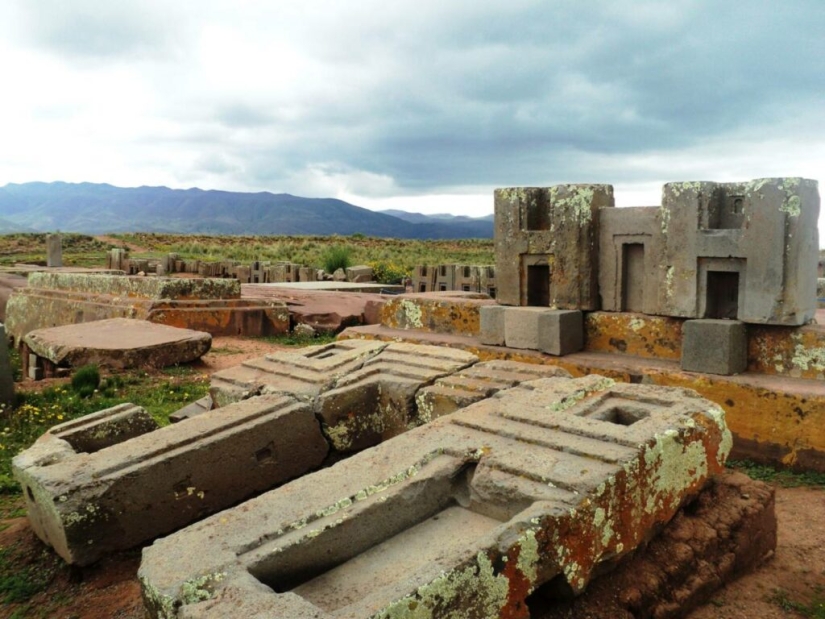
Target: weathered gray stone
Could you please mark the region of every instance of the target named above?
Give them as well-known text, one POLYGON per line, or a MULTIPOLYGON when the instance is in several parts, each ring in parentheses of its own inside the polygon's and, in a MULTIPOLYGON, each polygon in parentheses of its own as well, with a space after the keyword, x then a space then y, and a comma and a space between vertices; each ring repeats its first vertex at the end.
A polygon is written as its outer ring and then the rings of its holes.
POLYGON ((497 305, 487 305, 479 308, 479 315, 480 331, 479 336, 482 343, 487 345, 502 346, 505 344, 505 306, 497 305))
POLYGON ((8 339, 5 332, 5 326, 0 323, 0 403, 9 406, 13 404, 15 400, 15 396, 14 379, 9 356, 8 343, 8 339))
POLYGON ((113 318, 137 318, 160 324, 205 331, 214 335, 271 335, 288 332, 289 328, 289 313, 285 304, 274 301, 260 301, 240 299, 240 283, 230 279, 211 279, 107 276, 82 273, 31 273, 28 287, 16 290, 8 300, 6 327, 17 343, 32 330, 113 318))
POLYGON ((599 218, 600 209, 613 206, 613 188, 609 185, 560 185, 547 188, 520 188, 498 189, 494 192, 495 208, 495 240, 497 299, 504 305, 549 307, 561 309, 597 310, 599 306, 598 282, 599 218))
POLYGON ((419 389, 437 379, 476 363, 479 359, 470 353, 443 347, 393 343, 366 361, 361 368, 340 377, 333 389, 321 393, 316 403, 316 411, 321 421, 324 432, 333 447, 340 452, 358 451, 404 432, 427 421, 418 417, 415 400, 415 396, 419 389))
POLYGON ((600 287, 603 309, 610 311, 637 311, 652 314, 691 318, 730 318, 749 323, 803 325, 812 319, 816 309, 815 283, 819 243, 817 225, 820 203, 816 181, 798 178, 769 178, 740 183, 685 182, 665 184, 662 206, 602 211, 600 239, 600 287))
POLYGON ((537 350, 549 354, 560 356, 580 351, 583 346, 583 317, 581 311, 569 310, 552 310, 544 308, 523 307, 506 308, 504 317, 505 327, 505 342, 508 347, 537 350))
POLYGON ((744 323, 732 320, 703 319, 686 321, 682 328, 683 339, 682 344, 681 366, 683 370, 723 375, 728 375, 744 372, 747 366, 747 331, 744 323))
POLYGON ((346 270, 347 281, 358 283, 365 283, 373 281, 373 271, 372 267, 365 265, 355 265, 357 266, 348 267, 346 270))
POLYGON ((526 383, 410 432, 185 529, 145 549, 139 574, 147 609, 152 617, 222 618, 228 616, 342 618, 527 617, 526 596, 538 586, 558 576, 579 593, 604 563, 619 559, 643 543, 715 474, 722 470, 732 440, 720 408, 688 391, 636 385, 618 385, 599 376, 577 379, 552 378, 526 383))
POLYGON ((143 409, 126 404, 57 426, 13 460, 13 473, 23 488, 29 520, 35 533, 67 562, 86 565, 113 551, 128 548, 176 529, 318 467, 329 450, 311 408, 285 396, 263 396, 204 413, 181 423, 157 429, 143 409))
POLYGON ((115 369, 122 369, 138 367, 164 367, 194 361, 210 350, 212 337, 209 333, 155 324, 141 320, 117 318, 92 322, 68 325, 32 331, 22 339, 32 353, 59 366, 78 367, 89 364, 115 369))
POLYGON ((495 360, 476 364, 446 377, 437 380, 433 385, 424 387, 417 392, 416 401, 418 420, 419 425, 454 412, 469 405, 489 397, 502 390, 516 386, 523 382, 552 377, 571 377, 567 371, 556 366, 495 360))
POLYGON ((171 423, 177 423, 189 419, 213 409, 211 395, 207 395, 180 409, 169 415, 169 419, 171 423))
POLYGON ((216 406, 220 407, 260 394, 286 394, 308 401, 335 385, 341 378, 358 369, 368 360, 386 347, 387 343, 347 340, 326 345, 309 347, 293 352, 281 351, 261 358, 245 361, 240 365, 212 374, 210 393, 216 406))
POLYGON ((62 236, 59 234, 46 234, 46 241, 47 265, 49 268, 55 267, 62 267, 62 236))

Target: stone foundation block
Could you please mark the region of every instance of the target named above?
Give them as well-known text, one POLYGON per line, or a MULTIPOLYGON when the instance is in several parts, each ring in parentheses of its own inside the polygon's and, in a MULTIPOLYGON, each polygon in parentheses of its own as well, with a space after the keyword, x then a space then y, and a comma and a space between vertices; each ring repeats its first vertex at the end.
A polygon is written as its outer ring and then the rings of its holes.
POLYGON ((489 305, 479 308, 480 332, 480 339, 482 343, 487 345, 502 346, 505 344, 505 312, 507 307, 498 305, 489 305))
POLYGON ((583 346, 583 316, 579 310, 556 310, 534 307, 508 307, 505 313, 505 343, 506 347, 537 350, 551 355, 560 356, 580 351, 583 346))
POLYGON ((723 375, 729 375, 744 372, 747 366, 747 332, 745 324, 739 321, 729 320, 703 319, 686 321, 683 326, 683 336, 681 366, 683 370, 723 375))
POLYGON ((579 594, 606 562, 617 561, 651 538, 714 475, 722 471, 732 441, 720 408, 689 391, 637 385, 619 385, 595 374, 579 379, 551 378, 532 381, 456 412, 182 530, 144 549, 139 578, 150 617, 223 618, 228 616, 316 618, 437 618, 462 617, 527 619, 527 596, 539 586, 557 577, 579 594))
POLYGON ((201 414, 184 422, 158 429, 143 408, 123 405, 57 426, 13 460, 13 474, 22 486, 30 523, 35 533, 67 562, 86 566, 110 552, 125 549, 174 530, 318 467, 329 450, 311 408, 292 399, 276 395, 260 397, 201 414))

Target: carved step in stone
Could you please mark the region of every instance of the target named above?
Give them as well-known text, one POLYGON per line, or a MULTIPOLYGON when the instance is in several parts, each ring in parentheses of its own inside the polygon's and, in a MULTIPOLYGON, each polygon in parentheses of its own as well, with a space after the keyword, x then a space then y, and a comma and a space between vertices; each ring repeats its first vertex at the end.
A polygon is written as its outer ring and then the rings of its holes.
POLYGON ((139 576, 147 609, 152 617, 209 618, 244 616, 307 618, 528 617, 526 598, 535 588, 559 576, 580 593, 604 562, 617 560, 645 542, 723 467, 732 441, 721 408, 688 390, 621 384, 594 375, 578 379, 551 378, 532 381, 489 398, 205 520, 145 548, 139 576))
POLYGON ((287 393, 303 399, 310 399, 334 385, 342 377, 360 368, 368 359, 382 351, 387 343, 348 340, 325 345, 305 348, 298 352, 280 352, 244 362, 240 365, 218 372, 212 376, 210 392, 216 407, 220 407, 262 393, 287 393))
POLYGON ((176 529, 320 466, 329 449, 311 408, 285 396, 267 395, 204 413, 181 423, 159 429, 144 409, 126 404, 56 426, 13 460, 13 473, 23 488, 29 519, 34 532, 68 562, 86 566, 112 551, 128 548, 176 529))
POLYGON ((425 423, 491 396, 499 391, 513 387, 523 382, 550 377, 571 377, 565 369, 554 366, 495 360, 476 364, 447 377, 437 380, 433 385, 422 388, 416 396, 416 401, 419 424, 425 423))
POLYGON ((364 363, 363 367, 341 378, 334 389, 324 392, 318 397, 315 408, 322 421, 323 429, 333 447, 340 452, 358 451, 420 425, 415 399, 417 391, 437 379, 467 367, 477 362, 479 358, 467 352, 443 347, 393 343, 364 363))

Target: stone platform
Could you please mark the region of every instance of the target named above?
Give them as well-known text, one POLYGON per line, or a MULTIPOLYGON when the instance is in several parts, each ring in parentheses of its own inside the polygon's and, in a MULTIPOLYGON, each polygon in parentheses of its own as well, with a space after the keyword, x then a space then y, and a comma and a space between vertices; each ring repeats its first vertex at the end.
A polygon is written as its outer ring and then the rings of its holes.
POLYGON ((731 440, 720 408, 688 391, 638 385, 619 385, 598 375, 577 379, 549 378, 532 381, 489 398, 191 526, 145 549, 139 575, 147 609, 152 617, 208 618, 230 616, 312 618, 528 617, 527 596, 544 583, 560 577, 575 592, 581 592, 605 562, 616 561, 650 539, 709 478, 723 470, 731 440))
MULTIPOLYGON (((165 367, 198 359, 210 349, 212 336, 208 333, 150 323, 146 321, 120 318, 68 325, 31 331, 23 339, 25 353, 37 355, 39 364, 47 363, 54 367, 78 367, 91 363, 111 369, 123 369, 139 367, 165 367)), ((24 365, 30 365, 30 361, 24 358, 24 365)))
POLYGON ((241 288, 236 279, 193 279, 40 272, 30 274, 27 287, 16 290, 9 299, 6 308, 7 331, 18 342, 29 332, 38 329, 113 318, 129 318, 202 331, 215 335, 271 335, 289 332, 289 312, 284 304, 276 301, 241 300, 241 288))

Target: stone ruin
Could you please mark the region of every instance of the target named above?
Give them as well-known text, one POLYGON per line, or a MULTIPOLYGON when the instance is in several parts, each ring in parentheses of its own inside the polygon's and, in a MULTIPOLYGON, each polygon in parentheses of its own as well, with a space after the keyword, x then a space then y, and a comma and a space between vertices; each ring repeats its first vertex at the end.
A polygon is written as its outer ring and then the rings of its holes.
POLYGON ((202 331, 215 335, 271 335, 289 332, 289 310, 282 301, 242 299, 240 282, 228 279, 182 279, 135 277, 81 273, 34 272, 29 275, 27 287, 17 289, 6 304, 6 326, 8 334, 18 343, 28 333, 37 329, 115 318, 139 319, 159 324, 202 331))
MULTIPOLYGON (((206 278, 233 278, 244 284, 285 283, 310 282, 332 280, 333 276, 320 269, 288 261, 255 261, 244 263, 236 260, 210 261, 195 259, 183 259, 176 253, 170 253, 160 259, 130 259, 128 251, 121 248, 115 248, 106 253, 106 268, 120 270, 132 275, 152 273, 163 277, 178 273, 196 275, 206 278)), ((356 265, 346 269, 343 281, 358 283, 373 282, 373 269, 366 265, 356 265)))
MULTIPOLYGON (((235 616, 342 617, 528 617, 534 591, 581 593, 591 580, 644 546, 722 470, 732 448, 743 456, 763 447, 748 434, 782 417, 787 406, 799 408, 803 421, 792 429, 798 450, 779 455, 816 468, 825 450, 812 431, 806 443, 798 436, 825 415, 824 363, 816 356, 825 343, 825 330, 804 324, 814 316, 816 297, 808 294, 806 260, 816 241, 817 194, 812 180, 786 179, 737 184, 669 184, 661 208, 613 209, 609 185, 496 191, 497 300, 473 291, 403 295, 382 303, 379 325, 349 329, 335 344, 268 356, 213 375, 208 403, 197 402, 175 425, 158 429, 144 410, 127 404, 55 427, 13 462, 36 533, 69 562, 85 565, 108 553, 166 535, 145 549, 139 575, 147 609, 152 617, 201 618, 235 616), (750 249, 764 238, 783 251, 772 255, 750 249), (719 376, 690 374, 692 356, 719 376), (785 374, 800 379, 790 387, 777 387, 769 378, 785 374)), ((744 569, 773 548, 776 528, 768 491, 754 514, 768 533, 756 536, 744 569)), ((700 599, 703 593, 686 581, 683 598, 700 599)), ((729 555, 723 573, 734 573, 729 555)))
POLYGON ((15 475, 22 484, 33 529, 67 561, 85 566, 109 552, 138 544, 220 512, 145 549, 140 576, 147 608, 153 617, 221 617, 233 614, 302 617, 366 617, 439 616, 526 617, 526 596, 541 584, 561 577, 574 592, 582 591, 604 562, 613 563, 648 539, 723 466, 732 442, 720 408, 686 390, 622 384, 596 375, 575 379, 556 367, 503 361, 480 362, 475 355, 446 348, 363 341, 346 341, 283 355, 272 355, 214 375, 211 392, 220 407, 160 429, 143 409, 127 404, 57 426, 14 461, 15 475), (293 481, 227 511, 218 511, 288 480, 293 481))
POLYGON ((474 265, 446 264, 444 265, 421 265, 414 267, 412 279, 413 291, 418 293, 455 291, 479 293, 484 293, 492 298, 496 298, 497 290, 495 265, 474 265))

